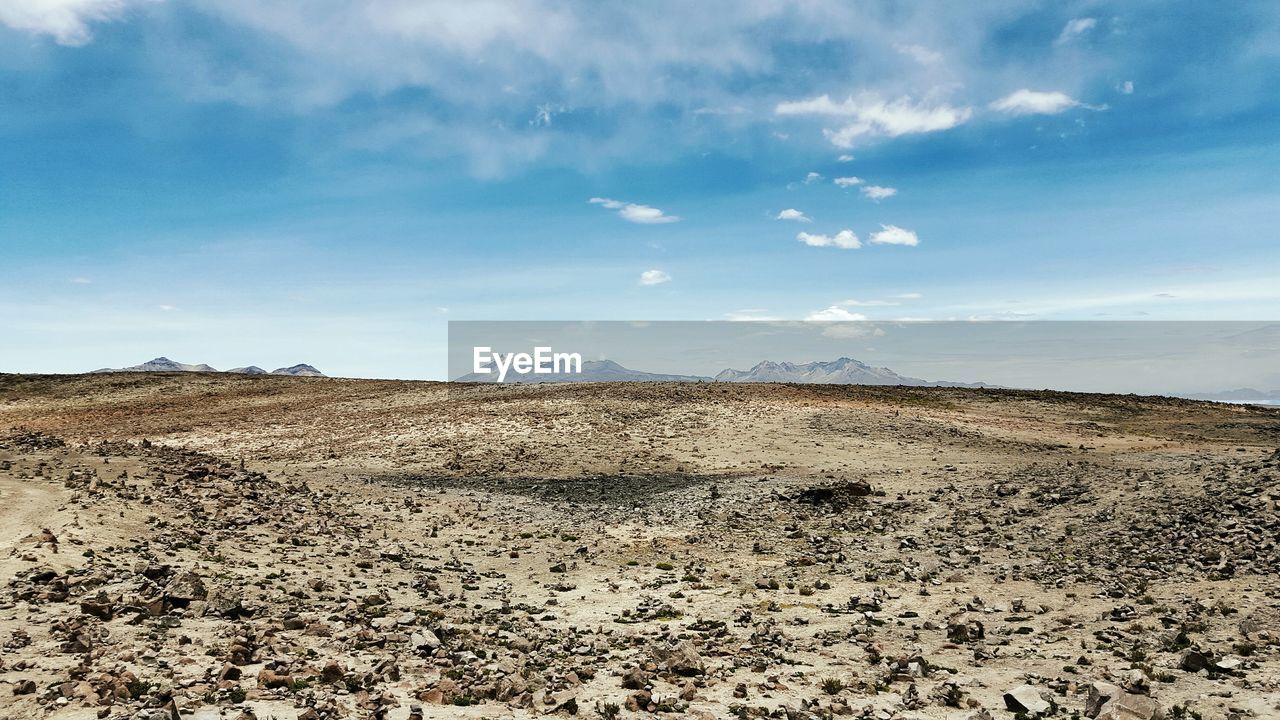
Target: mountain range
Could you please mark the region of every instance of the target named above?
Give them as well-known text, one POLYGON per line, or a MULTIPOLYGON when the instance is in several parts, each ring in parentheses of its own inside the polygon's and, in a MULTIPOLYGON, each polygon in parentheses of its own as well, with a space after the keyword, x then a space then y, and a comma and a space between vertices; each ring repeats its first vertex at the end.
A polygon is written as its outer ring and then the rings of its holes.
POLYGON ((878 385, 932 387, 989 387, 983 383, 964 383, 945 381, 930 381, 902 375, 886 367, 873 367, 852 358, 842 357, 834 361, 802 363, 763 361, 746 371, 727 369, 716 375, 714 380, 723 382, 878 385))
MULTIPOLYGON (((104 368, 92 371, 96 373, 127 372, 221 372, 206 364, 190 364, 177 362, 164 357, 159 357, 141 364, 122 368, 104 368)), ((309 364, 299 364, 289 367, 279 368, 268 373, 262 368, 254 365, 232 369, 224 372, 230 373, 259 375, 284 375, 300 377, 326 377, 319 370, 309 364)))
POLYGON ((1274 405, 1280 405, 1280 391, 1260 391, 1253 388, 1240 388, 1236 389, 1218 392, 1198 393, 1190 393, 1183 396, 1189 399, 1212 401, 1217 402, 1274 405))
MULTIPOLYGON (((714 382, 759 383, 832 384, 925 387, 998 388, 1002 386, 978 382, 931 381, 900 374, 887 367, 873 367, 852 358, 842 357, 832 361, 801 363, 762 361, 748 370, 724 369, 713 377, 694 375, 653 373, 627 368, 612 360, 583 361, 582 373, 541 374, 508 372, 505 383, 634 382, 681 382, 704 383, 714 382)), ((137 365, 121 368, 101 368, 92 373, 127 372, 197 372, 306 377, 327 377, 314 366, 303 363, 270 371, 254 365, 220 371, 209 365, 180 363, 164 356, 137 365)), ((1280 405, 1280 390, 1261 391, 1251 387, 1217 392, 1173 393, 1177 397, 1215 402, 1280 405)), ((458 378, 453 382, 494 383, 494 375, 469 373, 458 378)))
MULTIPOLYGON (((627 368, 611 360, 584 361, 581 373, 537 374, 508 372, 505 383, 614 382, 712 382, 888 385, 928 387, 990 387, 983 383, 963 383, 943 381, 930 381, 901 375, 887 368, 874 368, 852 358, 844 357, 828 362, 795 363, 764 361, 747 370, 725 369, 713 377, 690 375, 650 373, 627 368)), ((494 382, 495 375, 470 373, 456 379, 456 382, 494 382)))

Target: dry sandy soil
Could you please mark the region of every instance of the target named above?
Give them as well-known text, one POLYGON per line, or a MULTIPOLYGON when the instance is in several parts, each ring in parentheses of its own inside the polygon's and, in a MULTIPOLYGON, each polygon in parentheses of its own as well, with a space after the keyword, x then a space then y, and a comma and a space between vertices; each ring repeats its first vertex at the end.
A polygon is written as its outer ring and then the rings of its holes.
POLYGON ((586 716, 954 718, 1095 717, 1113 720, 1280 717, 1280 410, 1151 398, 989 390, 662 384, 452 388, 443 384, 194 374, 0 377, 0 718, 353 718, 586 716))

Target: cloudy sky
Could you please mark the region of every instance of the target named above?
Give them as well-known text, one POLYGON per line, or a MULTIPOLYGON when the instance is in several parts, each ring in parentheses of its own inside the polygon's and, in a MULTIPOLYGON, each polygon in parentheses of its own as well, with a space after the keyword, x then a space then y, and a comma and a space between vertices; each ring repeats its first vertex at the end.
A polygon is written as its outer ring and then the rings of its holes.
POLYGON ((333 375, 441 378, 445 372, 445 322, 450 319, 1280 319, 1280 7, 1274 3, 1042 2, 622 2, 335 0, 3 0, 0 11, 0 371, 70 371, 138 363, 157 355, 222 367, 310 362, 333 375))

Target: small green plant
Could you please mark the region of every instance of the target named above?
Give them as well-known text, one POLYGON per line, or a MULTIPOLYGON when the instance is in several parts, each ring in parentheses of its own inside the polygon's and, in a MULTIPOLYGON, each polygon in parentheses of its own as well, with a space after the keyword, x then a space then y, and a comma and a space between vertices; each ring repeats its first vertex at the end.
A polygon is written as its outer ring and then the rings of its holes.
POLYGON ((844 682, 837 678, 831 677, 821 680, 821 688, 823 692, 829 695, 837 695, 846 687, 844 682))

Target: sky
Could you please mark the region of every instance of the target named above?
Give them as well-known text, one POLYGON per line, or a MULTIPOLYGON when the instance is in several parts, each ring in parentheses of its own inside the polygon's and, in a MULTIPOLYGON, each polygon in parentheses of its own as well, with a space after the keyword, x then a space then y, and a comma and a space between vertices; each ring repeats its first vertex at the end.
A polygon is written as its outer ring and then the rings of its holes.
POLYGON ((431 2, 399 0, 5 0, 0 3, 0 372, 70 372, 135 364, 157 356, 218 367, 313 364, 332 376, 444 379, 449 320, 1001 320, 1275 320, 1280 309, 1280 6, 1273 2, 755 2, 431 2))

